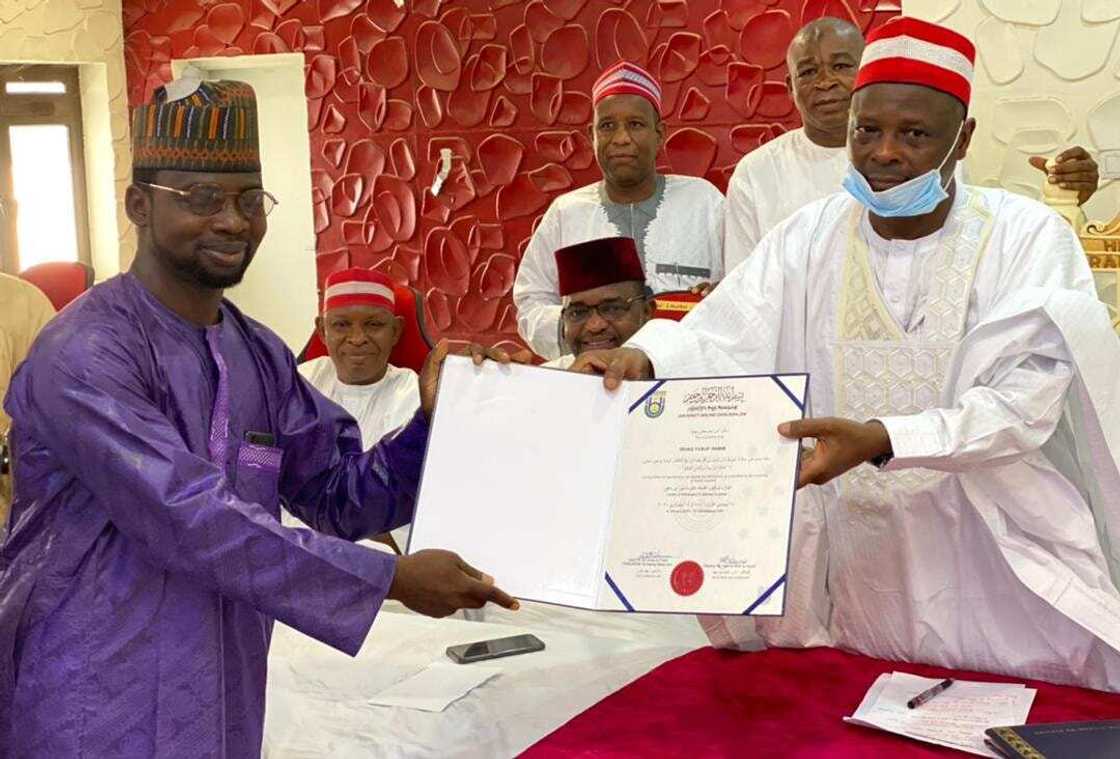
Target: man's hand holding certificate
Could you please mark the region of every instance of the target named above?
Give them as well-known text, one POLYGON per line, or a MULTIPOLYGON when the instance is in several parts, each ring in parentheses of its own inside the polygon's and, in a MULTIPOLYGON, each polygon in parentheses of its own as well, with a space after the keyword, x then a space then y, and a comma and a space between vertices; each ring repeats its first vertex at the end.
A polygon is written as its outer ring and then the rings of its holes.
POLYGON ((781 615, 800 443, 778 435, 778 424, 803 416, 808 380, 803 374, 623 382, 616 392, 605 391, 601 377, 519 366, 475 365, 452 357, 445 364, 409 550, 440 546, 459 552, 467 562, 486 565, 515 597, 592 609, 700 613, 781 615))

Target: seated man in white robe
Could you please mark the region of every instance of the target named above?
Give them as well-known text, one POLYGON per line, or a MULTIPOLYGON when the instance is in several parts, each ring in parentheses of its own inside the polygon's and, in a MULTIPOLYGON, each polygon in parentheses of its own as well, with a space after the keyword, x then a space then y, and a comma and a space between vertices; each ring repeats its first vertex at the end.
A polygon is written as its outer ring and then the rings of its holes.
POLYGON ((1055 212, 1032 200, 1003 191, 959 185, 953 178, 955 164, 966 156, 976 121, 967 117, 975 52, 969 40, 944 27, 901 17, 873 31, 854 86, 849 144, 852 164, 841 192, 805 207, 765 236, 755 251, 680 323, 652 319, 622 350, 581 355, 572 370, 605 371, 608 389, 626 378, 808 371, 812 418, 781 425, 780 434, 817 441, 802 462, 783 618, 707 618, 702 621, 715 645, 737 647, 761 639, 776 646, 831 645, 877 657, 1000 673, 1120 691, 1120 466, 1120 344, 1096 295, 1087 260, 1072 229, 1055 212))
POLYGON ((560 294, 563 300, 562 322, 565 342, 569 353, 544 365, 555 368, 569 368, 577 356, 588 350, 607 350, 620 347, 651 318, 652 306, 634 239, 623 237, 587 241, 560 249, 555 254, 560 294))
POLYGON ((594 119, 590 132, 603 180, 556 197, 542 218, 522 258, 513 289, 520 335, 538 355, 552 360, 566 353, 560 320, 561 304, 553 253, 560 248, 598 238, 624 236, 635 239, 649 288, 655 293, 696 289, 701 292, 722 277, 723 196, 714 185, 701 178, 658 174, 655 160, 665 138, 665 126, 661 118, 661 90, 651 75, 636 65, 621 63, 605 71, 593 87, 594 119))
MULTIPOLYGON (((330 274, 326 282, 322 311, 316 319, 316 329, 329 354, 299 365, 299 371, 315 388, 346 410, 359 424, 363 446, 369 447, 388 433, 406 423, 414 415, 420 404, 418 377, 411 369, 393 366, 388 360, 402 333, 403 319, 396 314, 392 279, 379 272, 356 268, 330 274)), ((408 526, 393 531, 392 539, 380 535, 377 541, 402 548, 407 544, 408 526)))
MULTIPOLYGON (((787 85, 804 126, 785 133, 742 157, 728 185, 724 233, 724 273, 728 273, 754 249, 763 236, 794 212, 811 203, 839 191, 848 163, 846 146, 848 114, 852 87, 864 48, 862 32, 848 21, 826 16, 811 22, 800 30, 787 49, 787 85)), ((1065 189, 1077 190, 1082 204, 1098 189, 1098 166, 1083 147, 1073 147, 1058 154, 1049 180, 1065 189)), ((1045 172, 1046 158, 1030 157, 1031 164, 1045 172)), ((965 181, 963 163, 958 163, 957 180, 965 181)))

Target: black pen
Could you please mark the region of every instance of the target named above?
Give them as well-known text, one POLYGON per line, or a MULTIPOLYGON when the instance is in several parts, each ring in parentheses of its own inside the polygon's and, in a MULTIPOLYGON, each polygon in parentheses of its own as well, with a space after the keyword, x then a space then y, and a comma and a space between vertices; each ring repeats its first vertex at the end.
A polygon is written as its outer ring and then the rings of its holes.
POLYGON ((913 709, 924 704, 951 686, 954 682, 952 678, 948 678, 920 693, 907 702, 907 708, 913 709))

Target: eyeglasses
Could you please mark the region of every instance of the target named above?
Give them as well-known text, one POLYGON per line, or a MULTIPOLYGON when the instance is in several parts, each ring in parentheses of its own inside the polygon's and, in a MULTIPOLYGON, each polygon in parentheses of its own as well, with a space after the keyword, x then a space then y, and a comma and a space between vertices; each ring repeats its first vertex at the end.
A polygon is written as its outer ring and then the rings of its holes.
POLYGON ((601 318, 610 322, 616 322, 626 317, 629 313, 633 304, 637 302, 645 302, 645 295, 640 295, 625 300, 617 299, 607 300, 596 305, 578 304, 572 304, 564 308, 561 316, 566 323, 575 325, 584 323, 590 319, 593 312, 598 313, 601 318))
POLYGON ((200 216, 214 216, 224 208, 227 197, 236 197, 236 205, 243 215, 250 219, 262 218, 268 216, 278 203, 274 196, 260 188, 255 188, 231 192, 225 191, 219 184, 195 184, 184 190, 140 181, 141 185, 175 194, 184 199, 184 203, 191 212, 200 216))

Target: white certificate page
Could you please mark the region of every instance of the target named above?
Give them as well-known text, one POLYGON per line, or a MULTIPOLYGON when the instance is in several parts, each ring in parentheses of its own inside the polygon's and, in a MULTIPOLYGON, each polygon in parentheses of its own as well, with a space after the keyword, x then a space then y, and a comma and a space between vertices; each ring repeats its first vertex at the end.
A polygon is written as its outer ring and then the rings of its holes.
POLYGON ((601 377, 543 368, 487 362, 476 368, 469 359, 449 356, 443 368, 408 549, 410 554, 425 548, 443 548, 457 552, 466 562, 494 577, 497 585, 516 597, 584 608, 597 608, 615 473, 626 409, 624 393, 606 393, 601 377))

